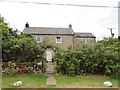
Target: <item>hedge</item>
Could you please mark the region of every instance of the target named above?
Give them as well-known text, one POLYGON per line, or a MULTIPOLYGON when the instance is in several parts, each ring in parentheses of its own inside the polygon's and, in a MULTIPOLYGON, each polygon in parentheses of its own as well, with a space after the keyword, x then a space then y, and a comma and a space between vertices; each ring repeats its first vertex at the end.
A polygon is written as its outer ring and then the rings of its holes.
POLYGON ((119 65, 120 59, 119 61, 118 54, 119 54, 118 51, 120 50, 119 45, 118 47, 119 41, 116 39, 108 38, 98 42, 96 44, 90 47, 86 45, 83 45, 83 47, 78 49, 78 50, 59 51, 56 54, 55 59, 57 63, 57 72, 59 73, 66 74, 71 76, 78 75, 94 74, 109 75, 117 75, 119 74, 120 64, 119 65))

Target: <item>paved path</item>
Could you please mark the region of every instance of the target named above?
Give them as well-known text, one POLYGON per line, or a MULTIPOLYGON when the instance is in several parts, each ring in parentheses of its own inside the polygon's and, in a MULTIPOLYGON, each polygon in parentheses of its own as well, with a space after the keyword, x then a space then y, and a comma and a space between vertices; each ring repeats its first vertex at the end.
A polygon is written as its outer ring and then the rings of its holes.
POLYGON ((55 65, 51 62, 48 62, 47 65, 46 73, 48 77, 46 84, 49 85, 56 85, 57 83, 55 78, 54 75, 56 71, 55 69, 55 65))
POLYGON ((47 82, 46 84, 49 85, 56 85, 57 83, 55 78, 53 74, 47 74, 48 77, 47 82))

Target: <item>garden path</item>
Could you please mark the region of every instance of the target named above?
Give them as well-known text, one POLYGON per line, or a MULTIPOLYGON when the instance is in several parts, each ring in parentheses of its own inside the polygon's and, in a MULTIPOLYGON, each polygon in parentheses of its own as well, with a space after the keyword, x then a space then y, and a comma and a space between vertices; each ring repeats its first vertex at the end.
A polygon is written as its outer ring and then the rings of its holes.
POLYGON ((50 62, 48 62, 47 65, 46 73, 48 77, 46 84, 49 85, 56 85, 57 84, 56 80, 54 76, 55 72, 56 72, 54 63, 50 62))

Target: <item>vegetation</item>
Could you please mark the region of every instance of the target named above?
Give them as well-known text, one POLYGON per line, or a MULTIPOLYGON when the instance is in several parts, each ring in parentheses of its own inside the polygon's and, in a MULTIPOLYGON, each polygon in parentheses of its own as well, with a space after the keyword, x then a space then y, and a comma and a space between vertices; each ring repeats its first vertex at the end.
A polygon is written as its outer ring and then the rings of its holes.
POLYGON ((57 82, 58 84, 54 87, 59 88, 72 87, 70 88, 91 87, 104 87, 103 84, 104 81, 110 81, 112 82, 114 87, 117 87, 118 82, 117 78, 102 77, 105 75, 112 76, 112 75, 117 76, 118 76, 120 69, 120 60, 118 56, 120 56, 120 53, 117 52, 120 50, 119 46, 120 42, 118 39, 114 38, 107 38, 94 44, 94 45, 90 47, 86 45, 83 45, 83 47, 76 50, 68 50, 66 51, 56 50, 53 46, 41 44, 37 44, 33 37, 31 35, 25 34, 22 33, 17 30, 13 30, 13 29, 9 27, 7 23, 5 23, 5 19, 1 16, 0 17, 0 33, 2 33, 2 54, 3 68, 5 71, 7 75, 4 75, 1 77, 2 79, 3 88, 13 88, 12 84, 20 79, 23 83, 23 85, 17 88, 50 88, 52 87, 46 85, 47 77, 43 75, 39 74, 35 73, 37 72, 41 67, 41 66, 37 66, 37 63, 42 62, 42 66, 45 62, 43 62, 45 58, 43 57, 44 51, 47 47, 55 49, 56 56, 55 56, 54 60, 56 60, 57 64, 57 73, 61 73, 66 75, 56 75, 57 82), (98 74, 103 76, 94 76, 98 74), (89 74, 88 75, 88 76, 85 75, 89 74), (75 77, 70 77, 73 76, 75 77))
POLYGON ((9 27, 7 23, 5 23, 5 19, 1 16, 0 17, 0 32, 2 32, 2 60, 3 64, 2 66, 5 71, 6 74, 11 75, 17 74, 17 73, 22 71, 22 73, 27 73, 25 72, 32 73, 36 68, 35 72, 39 70, 36 69, 42 69, 42 71, 44 71, 43 69, 45 69, 44 60, 45 59, 43 55, 44 53, 44 46, 43 44, 39 44, 35 41, 34 37, 28 34, 23 34, 25 33, 20 32, 17 30, 15 30, 9 27), (37 63, 40 63, 41 61, 42 65, 43 66, 37 66, 37 63), (22 64, 23 63, 25 64, 22 64))
POLYGON ((111 38, 107 38, 103 40, 90 47, 86 45, 83 45, 83 48, 81 48, 77 50, 60 51, 57 53, 56 54, 55 60, 57 61, 57 69, 58 73, 60 73, 70 75, 72 76, 84 74, 93 74, 110 75, 117 75, 119 74, 120 66, 119 62, 120 62, 119 58, 118 57, 118 52, 120 49, 120 47, 118 46, 120 42, 118 42, 118 39, 111 38))
POLYGON ((1 31, 2 33, 2 54, 3 52, 2 56, 3 62, 11 61, 20 62, 30 62, 36 60, 38 58, 37 56, 39 55, 39 58, 43 59, 43 49, 40 47, 42 47, 41 43, 40 45, 36 44, 35 40, 34 39, 31 35, 20 33, 22 32, 18 32, 18 30, 14 30, 8 26, 7 22, 6 24, 4 18, 0 16, 0 22, 1 22, 0 26, 0 30, 3 30, 1 31))
MULTIPOLYGON (((120 44, 120 40, 119 42, 118 39, 114 38, 107 38, 103 40, 98 42, 94 45, 90 47, 86 45, 83 45, 83 47, 76 50, 68 50, 66 51, 54 50, 57 51, 54 60, 56 60, 57 64, 57 69, 58 73, 66 74, 69 75, 73 76, 78 75, 94 74, 109 75, 116 75, 116 77, 119 73, 120 67, 120 61, 118 57, 120 53, 117 52, 120 50, 120 48, 118 45, 120 44)), ((35 62, 43 62, 44 60, 44 50, 48 47, 53 47, 42 44, 38 44, 31 35, 20 33, 22 32, 18 32, 18 30, 14 30, 7 25, 9 24, 7 24, 2 16, 0 16, 0 32, 2 32, 2 58, 3 62, 8 62, 8 61, 12 62, 16 64, 16 63, 35 62)), ((19 67, 16 67, 17 65, 13 67, 7 65, 9 71, 9 69, 12 69, 16 72, 17 68, 19 67), (14 70, 15 68, 16 70, 14 70)))
POLYGON ((23 75, 25 74, 22 74, 18 75, 14 75, 14 78, 13 75, 4 75, 2 78, 2 83, 3 81, 2 86, 4 88, 84 88, 82 87, 91 88, 101 88, 99 87, 105 88, 104 84, 103 83, 103 82, 108 81, 112 82, 113 86, 113 88, 117 88, 118 86, 118 82, 117 78, 113 78, 100 76, 90 75, 92 76, 88 75, 90 76, 79 76, 73 77, 64 75, 60 75, 60 74, 55 76, 55 77, 57 81, 57 85, 55 86, 48 86, 46 85, 47 77, 43 75, 39 74, 30 74, 32 75, 27 74, 23 75), (14 87, 12 84, 17 81, 19 81, 19 80, 23 82, 23 85, 22 85, 18 87, 14 87))
POLYGON ((6 75, 2 76, 2 88, 15 88, 12 84, 17 81, 22 81, 23 85, 16 88, 42 88, 46 86, 46 84, 47 76, 42 75, 38 74, 30 74, 32 75, 26 74, 21 74, 17 75, 14 75, 14 78, 13 75, 8 75, 10 76, 6 75))
POLYGON ((59 87, 62 88, 60 87, 65 88, 85 88, 83 87, 90 88, 97 88, 102 87, 100 88, 105 88, 105 85, 104 87, 103 82, 108 81, 112 82, 114 89, 116 87, 117 89, 118 85, 118 81, 117 78, 104 77, 103 75, 88 75, 78 76, 74 77, 66 75, 57 75, 56 78, 57 82, 57 86, 55 87, 59 87))

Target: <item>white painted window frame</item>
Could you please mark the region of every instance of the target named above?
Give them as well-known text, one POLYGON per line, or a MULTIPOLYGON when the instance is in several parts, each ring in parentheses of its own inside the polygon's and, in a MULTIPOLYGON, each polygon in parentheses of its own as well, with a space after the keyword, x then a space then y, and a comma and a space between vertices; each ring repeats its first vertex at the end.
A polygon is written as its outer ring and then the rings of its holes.
POLYGON ((58 36, 57 36, 56 37, 56 43, 62 43, 62 37, 58 36), (60 42, 58 42, 58 39, 57 38, 60 37, 60 42))
POLYGON ((41 43, 42 41, 42 37, 40 36, 36 36, 36 41, 37 43, 41 43), (39 37, 40 39, 41 37, 41 41, 37 41, 39 37))
POLYGON ((87 38, 82 38, 82 42, 83 44, 87 44, 87 38))

